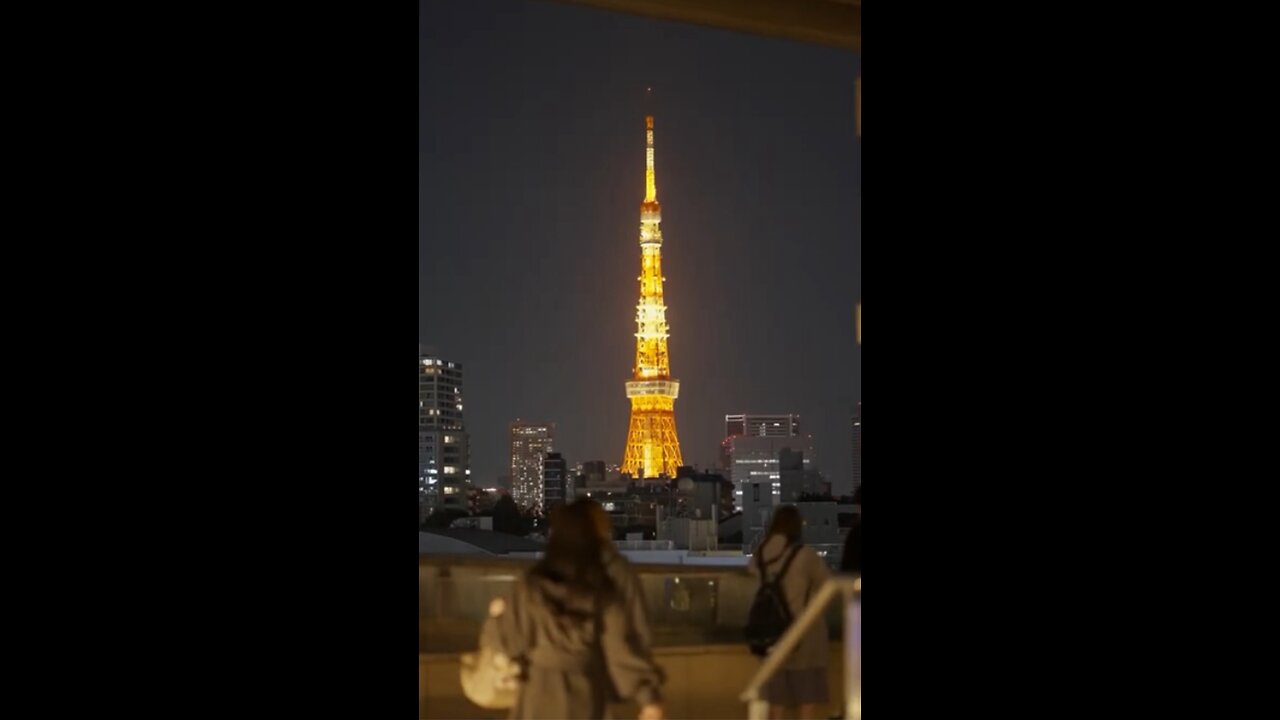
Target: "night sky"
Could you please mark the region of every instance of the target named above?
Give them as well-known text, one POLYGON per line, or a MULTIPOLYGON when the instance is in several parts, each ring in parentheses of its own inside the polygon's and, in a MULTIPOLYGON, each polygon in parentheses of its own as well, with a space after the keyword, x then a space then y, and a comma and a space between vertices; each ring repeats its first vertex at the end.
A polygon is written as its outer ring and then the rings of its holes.
POLYGON ((654 113, 658 199, 663 206, 663 258, 672 373, 682 383, 675 416, 685 463, 710 468, 716 460, 725 412, 800 412, 803 430, 815 436, 820 467, 838 494, 851 489, 850 419, 861 396, 860 352, 855 343, 854 308, 861 295, 860 152, 855 134, 855 83, 860 57, 847 51, 534 0, 423 2, 420 8, 419 341, 464 367, 464 416, 471 439, 472 482, 485 487, 509 472, 508 425, 515 417, 556 423, 556 447, 573 464, 589 459, 620 463, 630 409, 623 390, 634 360, 635 307, 639 294, 639 209, 644 192, 644 114, 654 113))

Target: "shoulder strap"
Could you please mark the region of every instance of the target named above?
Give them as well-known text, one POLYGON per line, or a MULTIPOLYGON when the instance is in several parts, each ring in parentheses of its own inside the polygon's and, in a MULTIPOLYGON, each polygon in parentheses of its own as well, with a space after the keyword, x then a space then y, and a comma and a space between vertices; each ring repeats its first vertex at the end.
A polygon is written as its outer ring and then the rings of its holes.
POLYGON ((784 562, 781 569, 774 582, 780 582, 786 574, 792 562, 803 546, 804 545, 798 543, 793 546, 791 552, 784 562))

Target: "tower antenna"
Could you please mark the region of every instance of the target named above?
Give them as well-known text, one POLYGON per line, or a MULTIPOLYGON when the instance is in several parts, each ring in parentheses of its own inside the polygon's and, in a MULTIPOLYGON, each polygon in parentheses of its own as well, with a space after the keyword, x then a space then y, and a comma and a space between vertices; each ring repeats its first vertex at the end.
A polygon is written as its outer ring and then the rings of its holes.
POLYGON ((640 298, 636 315, 636 359, 632 379, 626 383, 626 393, 631 403, 631 416, 621 471, 637 478, 676 477, 678 469, 683 463, 675 426, 674 405, 679 393, 679 382, 671 377, 668 349, 669 327, 666 321, 661 264, 662 233, 660 228, 661 212, 657 198, 654 159, 654 116, 646 114, 646 194, 641 206, 640 248, 641 254, 640 298))

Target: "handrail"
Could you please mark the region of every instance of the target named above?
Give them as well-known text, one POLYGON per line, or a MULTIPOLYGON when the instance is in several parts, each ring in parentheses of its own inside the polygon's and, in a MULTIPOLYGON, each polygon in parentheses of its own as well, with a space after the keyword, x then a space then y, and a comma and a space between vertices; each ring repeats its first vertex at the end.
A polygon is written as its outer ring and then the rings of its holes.
MULTIPOLYGON (((447 567, 451 568, 500 568, 527 569, 536 563, 536 559, 523 557, 511 557, 499 555, 450 555, 434 554, 419 554, 419 568, 447 567)), ((691 575, 715 575, 728 574, 753 577, 749 567, 745 565, 644 563, 632 562, 631 567, 642 575, 676 574, 684 576, 691 575)))
MULTIPOLYGON (((861 591, 861 576, 836 576, 827 580, 783 636, 770 650, 764 661, 740 696, 740 700, 749 704, 748 716, 752 720, 767 718, 767 704, 760 699, 759 691, 779 670, 815 621, 823 615, 828 604, 839 593, 849 605, 861 591)), ((852 640, 856 647, 845 647, 847 659, 852 653, 853 661, 846 659, 845 706, 845 720, 861 720, 860 673, 860 627, 856 634, 846 630, 846 645, 852 640), (856 678, 852 672, 854 661, 857 666, 856 678)), ((846 616, 846 624, 852 621, 860 623, 860 611, 854 617, 846 616)))

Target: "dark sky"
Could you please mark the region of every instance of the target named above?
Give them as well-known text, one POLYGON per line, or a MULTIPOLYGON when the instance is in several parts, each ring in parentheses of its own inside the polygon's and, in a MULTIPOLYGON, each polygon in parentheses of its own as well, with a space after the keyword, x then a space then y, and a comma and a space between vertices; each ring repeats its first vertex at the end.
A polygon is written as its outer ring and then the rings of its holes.
POLYGON ((508 470, 507 425, 516 417, 556 422, 556 446, 572 464, 593 458, 620 463, 630 411, 623 389, 632 367, 639 268, 639 205, 643 198, 645 87, 653 87, 658 195, 663 211, 663 255, 672 373, 681 383, 676 422, 686 464, 714 465, 726 412, 799 412, 806 432, 815 434, 820 466, 839 493, 851 487, 850 418, 861 395, 860 353, 854 337, 854 306, 860 295, 860 150, 855 134, 855 84, 861 58, 846 51, 534 0, 423 2, 420 8, 420 129, 419 342, 464 365, 464 414, 471 437, 473 482, 487 486, 508 470))

